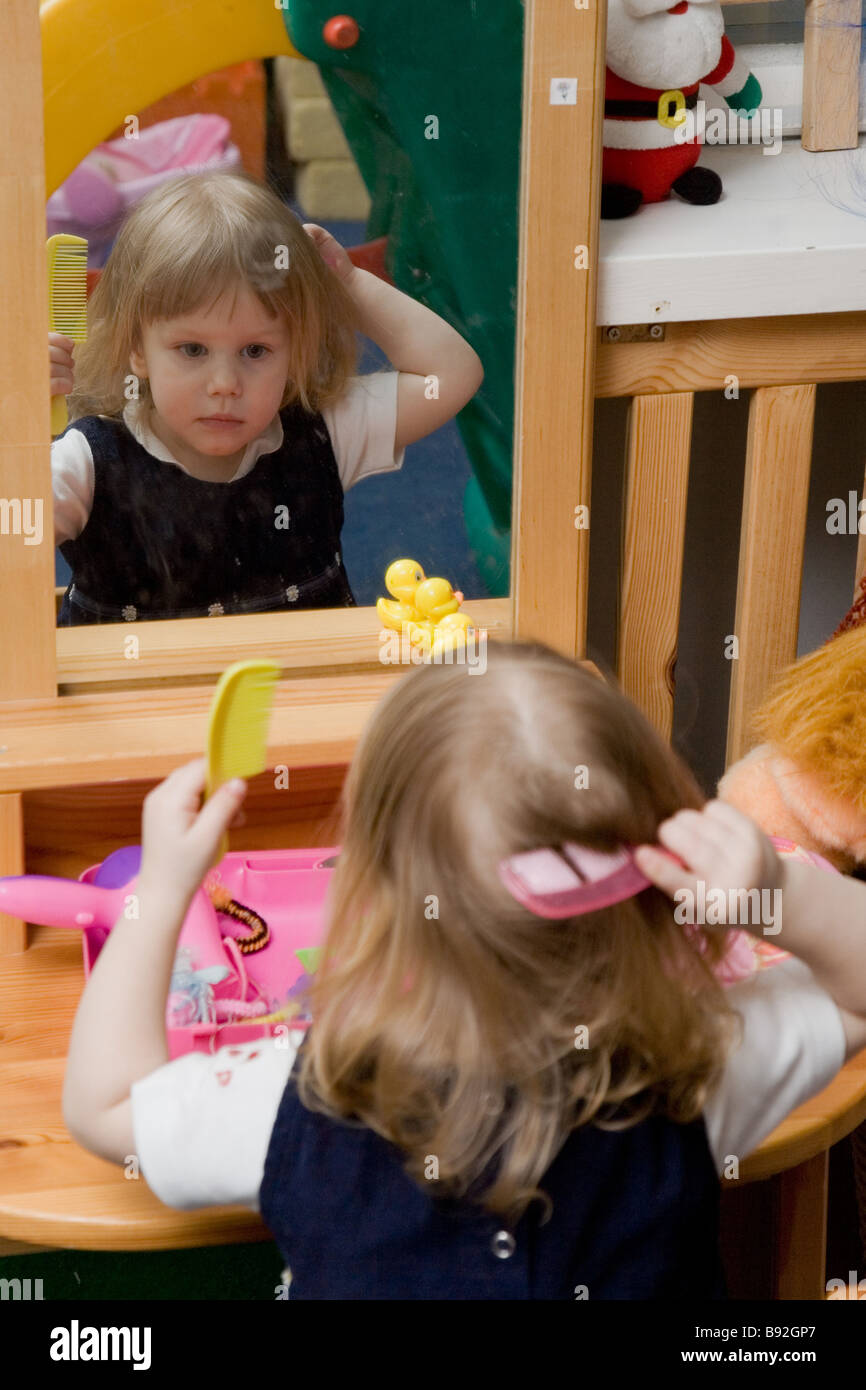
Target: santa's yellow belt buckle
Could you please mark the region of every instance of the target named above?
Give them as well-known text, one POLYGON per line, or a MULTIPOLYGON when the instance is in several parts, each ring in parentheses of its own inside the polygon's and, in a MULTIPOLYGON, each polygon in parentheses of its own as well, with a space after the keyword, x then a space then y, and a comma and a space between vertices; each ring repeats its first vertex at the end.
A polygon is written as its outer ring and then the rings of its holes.
POLYGON ((686 117, 685 113, 686 101, 683 91, 678 89, 663 91, 658 99, 657 118, 659 123, 669 128, 675 128, 682 124, 686 117), (671 107, 675 108, 672 113, 671 107))

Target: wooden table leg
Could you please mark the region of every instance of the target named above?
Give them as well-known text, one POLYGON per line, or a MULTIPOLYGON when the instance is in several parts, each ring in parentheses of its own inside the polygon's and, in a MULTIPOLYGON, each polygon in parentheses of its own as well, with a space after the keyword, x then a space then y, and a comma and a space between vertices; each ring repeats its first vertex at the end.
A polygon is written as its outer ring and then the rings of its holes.
POLYGON ((774 1278, 775 1298, 782 1300, 824 1300, 826 1293, 826 1255, 829 1152, 826 1151, 778 1175, 779 1191, 777 1238, 776 1244, 777 1260, 774 1278))
MULTIPOLYGON (((24 874, 24 849, 22 797, 20 793, 0 793, 0 877, 24 874)), ((0 956, 24 952, 28 947, 27 924, 0 912, 0 956)))

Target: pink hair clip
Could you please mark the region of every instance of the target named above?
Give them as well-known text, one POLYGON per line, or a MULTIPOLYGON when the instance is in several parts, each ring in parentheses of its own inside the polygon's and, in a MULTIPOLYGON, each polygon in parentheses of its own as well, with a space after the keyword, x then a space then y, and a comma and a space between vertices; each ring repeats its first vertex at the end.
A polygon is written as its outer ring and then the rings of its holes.
MULTIPOLYGON (((600 909, 633 896, 652 884, 638 867, 633 858, 633 847, 623 846, 611 853, 595 851, 573 842, 565 842, 559 849, 551 847, 513 855, 499 862, 498 871, 503 884, 515 899, 535 914, 549 919, 562 919, 600 909)), ((661 851, 683 868, 676 856, 658 846, 661 851)))

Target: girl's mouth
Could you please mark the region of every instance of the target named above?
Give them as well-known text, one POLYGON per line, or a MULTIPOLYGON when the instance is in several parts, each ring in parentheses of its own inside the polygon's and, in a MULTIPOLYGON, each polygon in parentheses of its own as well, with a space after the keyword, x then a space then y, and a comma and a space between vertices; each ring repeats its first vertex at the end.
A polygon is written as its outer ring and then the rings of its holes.
POLYGON ((226 429, 235 428, 244 423, 240 420, 215 417, 202 417, 200 422, 212 428, 221 429, 226 429))

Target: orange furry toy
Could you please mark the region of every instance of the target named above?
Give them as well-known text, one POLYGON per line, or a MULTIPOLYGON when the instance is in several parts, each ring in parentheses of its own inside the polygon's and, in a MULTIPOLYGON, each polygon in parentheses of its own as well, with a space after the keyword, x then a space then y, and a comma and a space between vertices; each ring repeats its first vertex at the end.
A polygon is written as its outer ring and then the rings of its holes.
POLYGON ((753 818, 766 833, 782 836, 819 853, 846 874, 866 862, 866 624, 866 577, 860 582, 863 593, 834 634, 822 647, 795 662, 781 673, 752 719, 752 728, 764 741, 730 767, 718 784, 717 795, 753 818))

